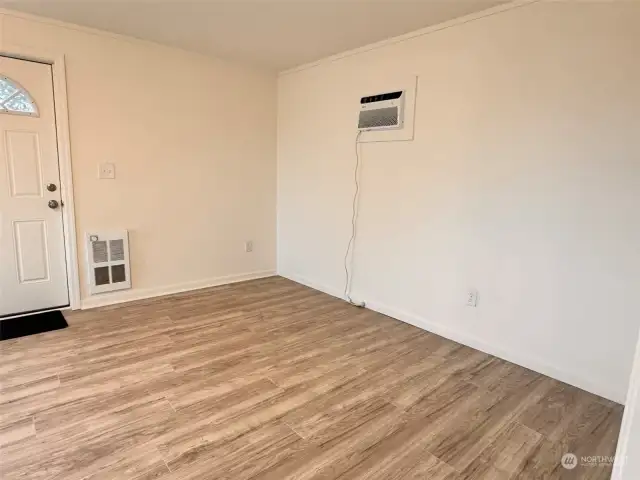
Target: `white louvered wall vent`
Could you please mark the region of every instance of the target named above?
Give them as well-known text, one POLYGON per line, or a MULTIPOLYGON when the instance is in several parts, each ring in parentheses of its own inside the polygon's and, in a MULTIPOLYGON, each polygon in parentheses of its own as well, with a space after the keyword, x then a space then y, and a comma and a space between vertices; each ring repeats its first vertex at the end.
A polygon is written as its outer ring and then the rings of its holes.
POLYGON ((88 262, 89 268, 88 276, 89 280, 90 294, 96 294, 131 288, 128 233, 125 229, 117 232, 88 233, 86 237, 87 241, 88 262))

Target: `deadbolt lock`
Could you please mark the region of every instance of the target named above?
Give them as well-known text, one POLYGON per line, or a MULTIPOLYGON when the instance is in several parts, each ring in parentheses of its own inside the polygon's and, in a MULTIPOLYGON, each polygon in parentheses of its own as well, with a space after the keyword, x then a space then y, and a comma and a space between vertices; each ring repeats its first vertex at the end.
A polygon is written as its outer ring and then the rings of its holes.
POLYGON ((50 192, 55 192, 57 190, 57 186, 55 184, 51 183, 50 183, 46 185, 46 189, 50 192))

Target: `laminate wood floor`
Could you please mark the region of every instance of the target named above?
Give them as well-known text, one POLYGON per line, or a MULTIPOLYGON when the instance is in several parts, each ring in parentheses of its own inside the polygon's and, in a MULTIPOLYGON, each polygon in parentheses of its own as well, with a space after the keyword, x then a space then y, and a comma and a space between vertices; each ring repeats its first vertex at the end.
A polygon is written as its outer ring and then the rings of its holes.
POLYGON ((548 479, 555 478, 606 479, 611 475, 608 466, 561 468, 559 459, 564 454, 613 456, 623 407, 573 387, 371 311, 361 309, 279 277, 69 314, 67 329, 0 343, 0 478, 7 479, 159 479, 163 480, 252 479, 548 479))

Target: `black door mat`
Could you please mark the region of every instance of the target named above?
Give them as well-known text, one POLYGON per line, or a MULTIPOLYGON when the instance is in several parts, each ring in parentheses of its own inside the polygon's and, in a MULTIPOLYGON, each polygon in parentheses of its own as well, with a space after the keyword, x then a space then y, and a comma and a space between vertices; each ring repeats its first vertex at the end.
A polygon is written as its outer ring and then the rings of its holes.
POLYGON ((51 331, 65 328, 69 325, 60 311, 49 311, 51 312, 38 313, 26 316, 3 320, 0 321, 0 341, 51 331))

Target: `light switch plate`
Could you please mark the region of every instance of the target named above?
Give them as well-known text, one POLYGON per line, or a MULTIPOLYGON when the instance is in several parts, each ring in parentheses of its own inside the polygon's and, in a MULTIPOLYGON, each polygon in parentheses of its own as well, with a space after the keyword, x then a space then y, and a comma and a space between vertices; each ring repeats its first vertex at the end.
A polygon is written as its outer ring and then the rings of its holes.
POLYGON ((101 163, 99 166, 99 178, 102 179, 115 179, 115 164, 111 163, 101 163))

